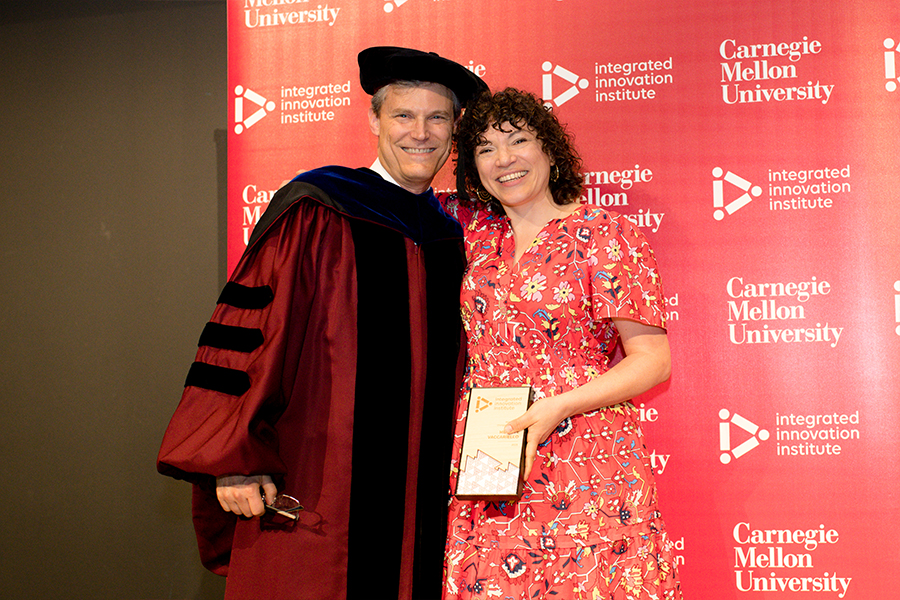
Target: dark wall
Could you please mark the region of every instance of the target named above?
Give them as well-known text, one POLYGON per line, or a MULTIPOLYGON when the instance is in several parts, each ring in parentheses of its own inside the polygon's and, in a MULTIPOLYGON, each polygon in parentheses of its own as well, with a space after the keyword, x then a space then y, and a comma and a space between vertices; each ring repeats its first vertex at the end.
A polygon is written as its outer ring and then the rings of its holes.
POLYGON ((12 2, 0 1, 0 181, 2 185, 0 319, 0 404, 0 499, 4 514, 0 522, 0 597, 14 599, 104 599, 221 598, 225 582, 200 567, 189 516, 190 485, 159 476, 154 461, 165 426, 177 403, 200 330, 213 309, 221 280, 220 209, 224 178, 224 131, 226 127, 226 9, 224 1, 12 2))

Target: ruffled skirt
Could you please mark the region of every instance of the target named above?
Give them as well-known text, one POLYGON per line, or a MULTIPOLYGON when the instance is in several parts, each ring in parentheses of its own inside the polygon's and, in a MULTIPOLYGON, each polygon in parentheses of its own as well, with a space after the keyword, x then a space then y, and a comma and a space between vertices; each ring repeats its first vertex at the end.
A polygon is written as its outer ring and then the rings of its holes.
POLYGON ((471 543, 451 540, 447 548, 444 599, 514 600, 681 600, 682 596, 675 563, 674 544, 667 536, 661 521, 654 520, 621 529, 619 538, 587 546, 565 548, 537 547, 530 549, 475 546, 471 543))

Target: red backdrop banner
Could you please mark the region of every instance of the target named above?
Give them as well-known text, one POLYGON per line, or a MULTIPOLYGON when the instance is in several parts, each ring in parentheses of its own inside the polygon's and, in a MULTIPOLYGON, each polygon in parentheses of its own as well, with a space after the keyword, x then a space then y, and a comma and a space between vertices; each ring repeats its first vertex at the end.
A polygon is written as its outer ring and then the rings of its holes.
MULTIPOLYGON (((900 7, 895 0, 827 2, 771 0, 662 1, 530 0, 229 0, 228 266, 231 271, 274 191, 297 171, 327 164, 370 166, 376 147, 365 118, 369 98, 359 87, 356 54, 369 45, 401 45, 437 52, 474 70, 495 90, 510 85, 539 94, 574 134, 585 165, 585 200, 626 215, 644 230, 656 250, 666 290, 674 368, 670 382, 639 400, 668 529, 678 542, 685 597, 715 600, 754 598, 889 598, 897 590, 896 556, 879 545, 900 511, 897 477, 900 448, 900 263, 898 202, 900 109, 900 7)), ((440 190, 454 187, 450 162, 435 183, 440 190)))

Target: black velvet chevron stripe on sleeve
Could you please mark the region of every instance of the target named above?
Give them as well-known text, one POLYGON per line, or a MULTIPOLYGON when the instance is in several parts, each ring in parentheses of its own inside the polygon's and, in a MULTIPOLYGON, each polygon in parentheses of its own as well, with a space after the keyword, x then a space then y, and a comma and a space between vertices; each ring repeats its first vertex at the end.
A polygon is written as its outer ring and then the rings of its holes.
POLYGON ((223 289, 217 302, 219 304, 226 304, 237 308, 246 309, 260 309, 264 308, 270 304, 274 298, 274 294, 270 286, 250 287, 233 282, 228 282, 223 289))
POLYGON ((236 396, 243 395, 251 386, 249 375, 243 371, 194 361, 190 369, 184 387, 193 386, 236 396))
POLYGON ((263 344, 264 340, 263 334, 260 329, 226 325, 209 321, 205 327, 199 339, 198 346, 207 346, 227 350, 249 353, 263 344))

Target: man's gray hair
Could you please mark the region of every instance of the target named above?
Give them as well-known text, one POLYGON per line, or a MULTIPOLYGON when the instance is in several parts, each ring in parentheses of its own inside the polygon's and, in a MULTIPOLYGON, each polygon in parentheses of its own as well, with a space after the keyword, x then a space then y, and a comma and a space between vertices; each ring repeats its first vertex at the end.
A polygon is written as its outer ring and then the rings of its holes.
POLYGON ((380 116, 380 111, 383 105, 387 92, 388 88, 393 87, 405 89, 413 88, 428 87, 434 85, 441 85, 450 92, 453 106, 453 115, 454 121, 458 120, 462 111, 462 106, 456 94, 444 85, 433 82, 410 80, 399 80, 383 86, 377 90, 371 99, 371 107, 376 116, 380 116))

